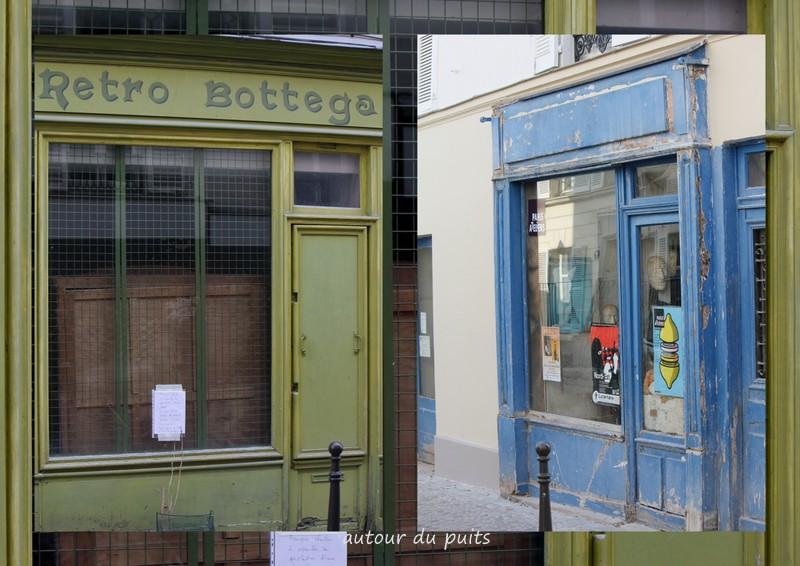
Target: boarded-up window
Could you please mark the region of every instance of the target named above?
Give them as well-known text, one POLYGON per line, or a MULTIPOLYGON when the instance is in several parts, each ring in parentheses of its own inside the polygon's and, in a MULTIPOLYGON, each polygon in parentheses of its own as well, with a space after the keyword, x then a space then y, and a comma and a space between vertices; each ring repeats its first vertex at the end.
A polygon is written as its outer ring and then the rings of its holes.
POLYGON ((49 426, 51 455, 69 455, 159 451, 176 447, 152 438, 151 391, 158 385, 180 385, 186 392, 186 423, 183 449, 265 445, 269 443, 270 396, 270 153, 261 151, 68 144, 50 145, 48 177, 49 374, 49 426))

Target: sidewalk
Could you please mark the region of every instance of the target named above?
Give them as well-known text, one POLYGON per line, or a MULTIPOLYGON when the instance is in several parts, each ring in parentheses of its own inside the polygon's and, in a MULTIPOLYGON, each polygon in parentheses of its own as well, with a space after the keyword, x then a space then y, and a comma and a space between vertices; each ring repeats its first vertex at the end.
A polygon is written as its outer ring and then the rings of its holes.
MULTIPOLYGON (((418 530, 435 531, 468 531, 472 529, 490 532, 525 531, 535 531, 538 523, 538 500, 533 498, 521 498, 511 501, 503 498, 495 491, 442 478, 435 475, 433 466, 418 462, 418 530)), ((552 503, 551 508, 554 531, 656 531, 640 523, 625 523, 618 519, 590 511, 552 503)))

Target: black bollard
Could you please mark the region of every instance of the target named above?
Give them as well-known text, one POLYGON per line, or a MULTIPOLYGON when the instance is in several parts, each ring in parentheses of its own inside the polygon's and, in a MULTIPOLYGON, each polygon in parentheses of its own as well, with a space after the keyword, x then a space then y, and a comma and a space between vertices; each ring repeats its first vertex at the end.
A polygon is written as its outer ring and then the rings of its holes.
POLYGON ((550 444, 543 442, 539 442, 536 446, 536 450, 539 462, 539 473, 538 477, 539 489, 539 520, 538 531, 543 532, 548 531, 552 531, 552 523, 549 488, 550 478, 548 467, 549 457, 551 450, 550 444))
POLYGON ((343 447, 341 443, 334 441, 329 446, 329 452, 331 455, 331 461, 329 503, 327 526, 327 531, 333 532, 340 530, 340 484, 343 478, 343 474, 340 470, 340 464, 343 447))

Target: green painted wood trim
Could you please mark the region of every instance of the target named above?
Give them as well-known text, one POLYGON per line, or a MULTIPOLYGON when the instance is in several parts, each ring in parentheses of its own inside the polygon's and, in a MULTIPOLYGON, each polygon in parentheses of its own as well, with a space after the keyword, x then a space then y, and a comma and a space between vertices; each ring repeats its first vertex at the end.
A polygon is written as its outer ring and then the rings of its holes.
POLYGON ((767 46, 767 129, 775 132, 768 137, 767 242, 768 327, 767 356, 769 383, 767 390, 767 556, 769 565, 791 566, 800 564, 800 451, 796 442, 800 435, 800 386, 800 358, 796 355, 800 348, 800 215, 800 146, 795 133, 800 115, 800 38, 796 31, 800 25, 800 7, 795 0, 773 0, 767 3, 765 23, 767 46))
POLYGON ((203 532, 202 535, 203 552, 204 560, 203 559, 204 566, 215 566, 214 532, 203 532))
POLYGON ((204 166, 204 150, 200 149, 193 149, 195 197, 195 272, 196 277, 195 302, 195 337, 196 399, 195 403, 197 448, 201 449, 207 447, 207 415, 208 411, 207 402, 208 395, 207 388, 207 370, 206 293, 207 289, 206 266, 206 208, 204 166))
POLYGON ((208 0, 195 0, 197 4, 197 13, 195 27, 195 32, 199 35, 207 35, 209 31, 208 4, 208 0))
POLYGON ((115 249, 115 278, 114 326, 115 392, 116 417, 115 424, 115 445, 118 453, 128 452, 130 426, 128 408, 128 336, 129 331, 127 281, 126 224, 126 187, 124 155, 124 146, 115 146, 115 216, 114 227, 115 249))
POLYGON ((388 3, 381 0, 367 0, 366 10, 367 28, 367 33, 372 34, 381 34, 382 16, 381 18, 383 10, 388 10, 388 3))
POLYGON ((765 34, 765 28, 766 6, 767 0, 747 0, 746 11, 746 28, 748 34, 765 34))
POLYGON ((32 502, 31 389, 31 207, 30 90, 31 46, 30 42, 31 10, 28 0, 0 4, 0 67, 4 80, 0 101, 1 144, 3 151, 0 187, 0 199, 3 215, 0 231, 0 252, 3 262, 0 302, 0 312, 3 316, 0 349, 0 434, 2 438, 2 464, 0 468, 0 503, 2 507, 0 538, 0 563, 24 566, 31 564, 32 544, 31 506, 32 502))
POLYGON ((549 34, 579 34, 594 33, 596 28, 596 0, 545 0, 544 11, 544 33, 549 34))
POLYGON ((587 532, 547 532, 545 536, 545 566, 592 566, 592 534, 587 532))
POLYGON ((186 23, 186 35, 197 35, 197 0, 187 0, 186 3, 185 13, 186 23))
POLYGON ((259 72, 341 80, 358 80, 378 83, 382 73, 381 51, 374 49, 343 48, 268 40, 254 41, 250 39, 212 35, 182 36, 95 36, 91 37, 71 36, 37 36, 34 44, 37 60, 125 65, 145 63, 152 66, 226 71, 259 72))
POLYGON ((186 535, 187 562, 188 566, 198 566, 199 562, 199 549, 198 532, 187 532, 186 535))

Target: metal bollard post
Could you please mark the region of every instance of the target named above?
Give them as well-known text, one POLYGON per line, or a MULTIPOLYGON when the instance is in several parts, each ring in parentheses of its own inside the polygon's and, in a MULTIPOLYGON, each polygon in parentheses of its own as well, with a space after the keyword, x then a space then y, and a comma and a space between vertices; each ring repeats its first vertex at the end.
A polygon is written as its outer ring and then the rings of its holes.
POLYGON ((539 473, 538 477, 539 489, 539 520, 538 531, 543 532, 548 531, 552 531, 552 523, 549 488, 550 478, 548 465, 551 448, 549 444, 545 442, 539 442, 536 446, 536 450, 539 462, 539 473))
POLYGON ((333 532, 340 530, 340 484, 343 478, 343 474, 340 470, 340 464, 343 447, 341 443, 334 441, 329 446, 329 452, 331 455, 331 469, 329 477, 330 481, 329 504, 327 526, 327 531, 333 532))

